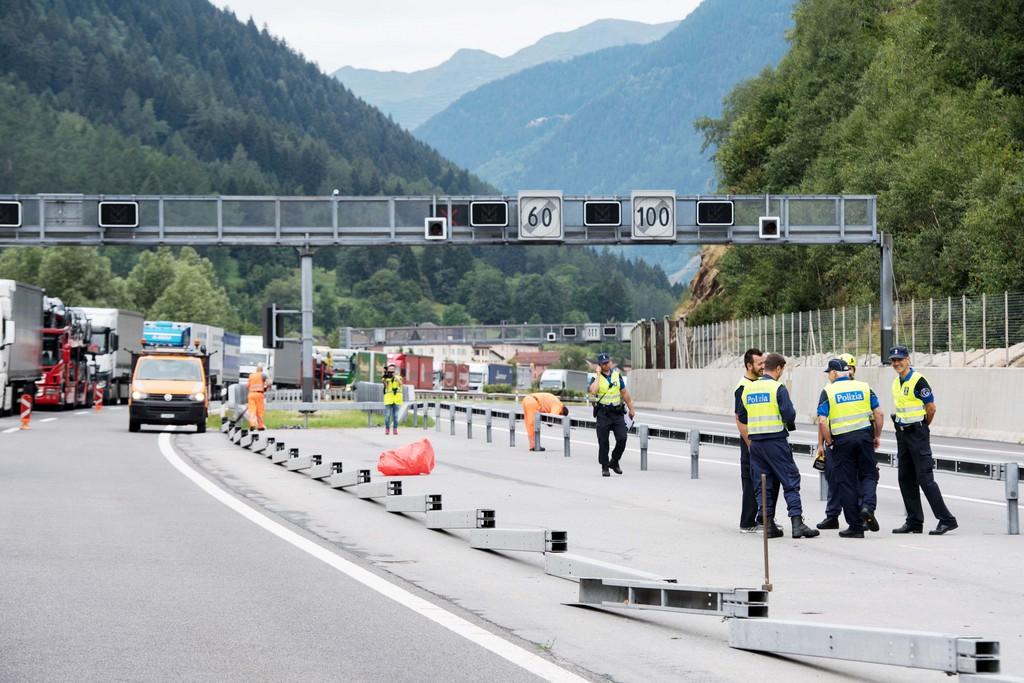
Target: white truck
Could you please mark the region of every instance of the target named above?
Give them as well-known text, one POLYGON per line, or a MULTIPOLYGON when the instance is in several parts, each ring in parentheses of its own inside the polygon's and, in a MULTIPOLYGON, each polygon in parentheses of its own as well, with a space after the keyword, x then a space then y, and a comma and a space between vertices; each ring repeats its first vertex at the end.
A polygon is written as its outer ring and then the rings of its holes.
POLYGON ((582 392, 586 392, 588 388, 586 372, 561 369, 545 369, 542 375, 539 384, 540 391, 563 390, 582 392))
POLYGON ((23 393, 34 395, 36 390, 35 382, 41 378, 42 335, 44 312, 43 308, 44 290, 11 280, 0 280, 0 415, 7 415, 18 411, 18 403, 23 393))
POLYGON ((240 336, 233 333, 226 333, 223 328, 200 323, 165 321, 146 321, 145 325, 149 332, 147 339, 160 341, 154 333, 163 329, 176 331, 178 335, 168 336, 168 342, 160 345, 190 345, 198 341, 206 350, 209 355, 208 381, 210 382, 212 397, 224 397, 228 386, 240 380, 240 336))
POLYGON ((76 307, 74 310, 87 318, 91 323, 91 337, 88 351, 94 355, 97 374, 97 381, 104 390, 104 404, 127 403, 129 397, 132 368, 132 359, 131 350, 139 351, 144 334, 144 316, 139 312, 110 308, 76 307))
POLYGON ((258 335, 242 335, 240 339, 239 368, 240 379, 246 379, 254 371, 259 363, 263 365, 265 375, 273 379, 273 350, 264 348, 262 336, 258 335))

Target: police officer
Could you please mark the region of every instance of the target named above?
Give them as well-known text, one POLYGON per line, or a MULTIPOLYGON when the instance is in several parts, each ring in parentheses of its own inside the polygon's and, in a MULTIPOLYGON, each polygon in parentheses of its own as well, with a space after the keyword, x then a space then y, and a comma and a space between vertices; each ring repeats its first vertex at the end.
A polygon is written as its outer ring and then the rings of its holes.
POLYGON ((934 462, 930 445, 930 426, 936 411, 933 393, 927 380, 911 366, 909 350, 902 346, 894 346, 889 353, 891 364, 897 375, 891 386, 895 407, 894 419, 898 451, 898 481, 907 513, 905 524, 892 531, 897 534, 922 533, 924 520, 920 492, 923 491, 934 515, 938 520, 937 527, 929 535, 942 535, 958 527, 957 520, 947 508, 933 474, 934 462))
POLYGON ((393 434, 398 435, 398 412, 403 402, 403 383, 401 374, 396 372, 396 364, 392 363, 387 366, 382 378, 384 391, 385 427, 385 435, 390 434, 393 426, 393 434))
MULTIPOLYGON (((830 530, 840 528, 838 518, 842 511, 838 488, 835 478, 836 472, 836 458, 831 456, 831 449, 826 447, 823 435, 819 429, 818 436, 818 446, 816 460, 823 460, 824 473, 828 488, 824 519, 815 526, 822 530, 830 530)), ((838 359, 847 365, 849 379, 855 379, 857 363, 856 357, 847 353, 839 355, 838 359)), ((875 510, 878 473, 876 464, 874 481, 876 485, 871 489, 873 496, 867 501, 871 510, 875 510)), ((827 401, 826 389, 822 389, 818 403, 819 407, 827 401)), ((829 381, 834 382, 839 373, 825 369, 829 376, 829 381)), ((861 505, 865 504, 862 495, 866 492, 862 491, 861 505)))
POLYGON ((610 476, 609 470, 621 475, 622 471, 619 462, 626 445, 627 431, 624 417, 627 411, 632 420, 635 416, 631 396, 626 388, 624 379, 618 369, 612 367, 610 354, 606 353, 598 353, 596 360, 599 370, 589 387, 589 393, 594 396, 597 439, 599 443, 599 462, 604 477, 610 476), (609 461, 609 432, 614 432, 616 442, 609 461))
MULTIPOLYGON (((793 538, 810 538, 818 536, 820 532, 807 526, 803 520, 800 493, 800 473, 794 461, 792 451, 788 441, 788 431, 795 429, 796 412, 786 388, 780 381, 786 362, 782 354, 770 353, 764 359, 764 375, 744 388, 737 416, 740 422, 746 425, 750 440, 750 461, 757 499, 761 500, 761 473, 766 474, 769 486, 776 480, 781 483, 791 521, 793 538)), ((768 498, 767 516, 773 519, 775 501, 768 498)), ((771 523, 768 533, 774 537, 781 536, 777 526, 771 523)))
POLYGON ((825 399, 818 407, 819 435, 830 451, 826 459, 832 459, 832 477, 848 527, 838 532, 841 538, 864 538, 864 526, 877 532, 879 528, 874 512, 877 496, 878 472, 874 450, 880 445, 880 437, 884 419, 877 397, 867 384, 850 378, 848 366, 842 359, 831 359, 827 368, 831 382, 824 390, 825 399))
MULTIPOLYGON (((746 425, 740 422, 737 416, 736 425, 741 437, 740 446, 741 494, 741 508, 740 529, 742 533, 761 533, 761 520, 757 517, 758 507, 758 500, 755 496, 755 484, 751 475, 749 445, 750 441, 746 425)), ((744 352, 745 373, 736 386, 734 394, 734 412, 738 415, 743 391, 746 386, 755 381, 762 375, 764 364, 764 352, 757 348, 750 348, 744 352)), ((768 491, 773 500, 777 500, 779 493, 779 483, 776 479, 773 488, 768 491)), ((777 531, 778 535, 782 535, 782 530, 775 525, 773 520, 770 526, 777 531)))

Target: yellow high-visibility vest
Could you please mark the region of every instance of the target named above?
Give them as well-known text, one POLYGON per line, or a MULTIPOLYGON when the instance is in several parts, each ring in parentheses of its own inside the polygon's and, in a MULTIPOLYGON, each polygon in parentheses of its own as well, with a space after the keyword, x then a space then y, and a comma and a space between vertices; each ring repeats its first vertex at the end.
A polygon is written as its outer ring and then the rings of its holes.
POLYGON ((870 396, 870 386, 866 383, 853 380, 833 382, 824 389, 829 402, 829 427, 833 436, 844 434, 870 427, 872 414, 870 396))
POLYGON ((399 405, 403 403, 403 392, 402 383, 397 377, 389 379, 384 379, 384 405, 399 405))
POLYGON ((744 389, 742 396, 742 402, 747 412, 747 418, 748 434, 755 435, 774 434, 784 432, 785 428, 778 402, 777 393, 781 383, 769 378, 761 378, 749 383, 744 389))
POLYGON ((902 383, 898 374, 892 384, 892 393, 894 401, 897 422, 904 424, 911 424, 921 422, 926 418, 925 403, 915 395, 916 384, 924 377, 915 371, 913 371, 910 379, 902 383))
POLYGON ((616 406, 622 404, 621 391, 621 379, 618 370, 613 369, 610 375, 610 378, 606 378, 602 373, 598 372, 596 377, 597 385, 597 398, 596 402, 601 405, 605 405, 616 406))

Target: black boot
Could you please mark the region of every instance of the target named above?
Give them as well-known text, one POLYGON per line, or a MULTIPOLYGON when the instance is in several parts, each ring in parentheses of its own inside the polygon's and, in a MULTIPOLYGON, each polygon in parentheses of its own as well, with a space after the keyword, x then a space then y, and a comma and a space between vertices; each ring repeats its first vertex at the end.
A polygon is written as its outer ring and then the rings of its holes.
POLYGON ((837 518, 831 517, 826 517, 820 522, 816 526, 817 529, 822 530, 832 530, 839 529, 839 523, 837 518))
POLYGON ((784 533, 782 529, 775 523, 774 519, 769 521, 768 534, 768 538, 776 538, 783 537, 784 533))
POLYGON ((792 526, 792 538, 811 538, 819 536, 820 532, 807 526, 803 521, 802 516, 791 516, 792 526))

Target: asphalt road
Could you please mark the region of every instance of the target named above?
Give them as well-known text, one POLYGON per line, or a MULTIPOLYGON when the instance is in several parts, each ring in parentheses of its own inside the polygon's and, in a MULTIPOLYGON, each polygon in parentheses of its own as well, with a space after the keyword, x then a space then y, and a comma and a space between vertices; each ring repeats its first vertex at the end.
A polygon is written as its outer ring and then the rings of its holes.
POLYGON ((99 415, 86 411, 37 415, 30 431, 11 431, 16 419, 0 421, 0 680, 178 680, 513 681, 579 679, 551 662, 544 652, 446 602, 372 566, 363 559, 296 526, 244 504, 193 472, 189 464, 175 465, 169 437, 155 432, 128 434, 126 409, 108 407, 99 415), (227 500, 219 500, 202 487, 204 483, 227 500))

